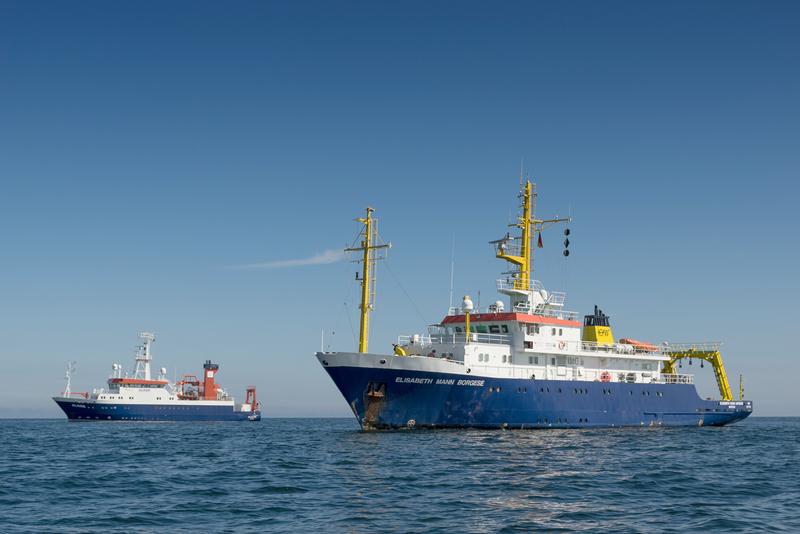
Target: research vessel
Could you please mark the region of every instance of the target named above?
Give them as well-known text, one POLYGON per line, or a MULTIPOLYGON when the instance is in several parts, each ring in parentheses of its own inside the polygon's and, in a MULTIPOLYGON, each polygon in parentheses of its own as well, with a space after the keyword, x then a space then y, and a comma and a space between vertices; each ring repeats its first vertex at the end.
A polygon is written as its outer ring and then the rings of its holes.
POLYGON ((141 344, 137 347, 134 372, 130 377, 124 370, 122 364, 112 363, 112 372, 107 381, 107 388, 95 389, 91 392, 71 392, 71 379, 75 366, 73 361, 67 366, 65 391, 61 394, 52 398, 71 420, 183 421, 258 421, 261 417, 260 403, 256 400, 256 389, 253 385, 246 388, 245 403, 238 404, 215 380, 220 365, 209 360, 204 363, 202 380, 194 375, 183 375, 180 380, 170 382, 163 367, 156 379, 151 376, 152 351, 151 346, 156 339, 152 333, 144 332, 140 334, 141 344))
POLYGON ((373 353, 368 349, 369 315, 374 306, 375 265, 390 245, 380 242, 372 207, 357 221, 362 225, 356 243, 346 251, 358 252, 362 270, 356 277, 361 286, 359 351, 355 352, 318 352, 315 356, 337 386, 363 430, 409 428, 566 428, 640 426, 720 426, 746 418, 753 410, 752 401, 744 400, 741 380, 738 400, 734 398, 724 367, 719 343, 651 343, 629 338, 615 339, 609 317, 599 308, 581 318, 565 308, 566 294, 548 290, 533 276, 534 238, 538 249, 542 244, 542 232, 553 225, 564 224, 564 256, 569 256, 569 218, 539 219, 536 215, 537 186, 527 179, 521 183, 520 212, 511 226, 516 233, 491 242, 496 257, 512 266, 495 284, 503 298, 480 310, 467 295, 459 307, 451 307, 445 317, 425 333, 400 336, 392 351, 373 353), (719 399, 702 399, 695 388, 693 375, 679 372, 684 362, 710 363, 720 391, 719 399))

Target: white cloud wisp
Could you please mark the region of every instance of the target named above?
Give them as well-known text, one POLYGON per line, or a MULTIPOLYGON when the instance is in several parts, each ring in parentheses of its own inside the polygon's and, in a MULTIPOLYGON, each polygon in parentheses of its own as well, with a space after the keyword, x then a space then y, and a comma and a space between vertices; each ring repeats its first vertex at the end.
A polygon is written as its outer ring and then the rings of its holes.
POLYGON ((317 265, 321 265, 335 263, 343 260, 346 257, 344 251, 330 249, 306 258, 273 261, 233 266, 230 268, 237 269, 270 269, 317 265))

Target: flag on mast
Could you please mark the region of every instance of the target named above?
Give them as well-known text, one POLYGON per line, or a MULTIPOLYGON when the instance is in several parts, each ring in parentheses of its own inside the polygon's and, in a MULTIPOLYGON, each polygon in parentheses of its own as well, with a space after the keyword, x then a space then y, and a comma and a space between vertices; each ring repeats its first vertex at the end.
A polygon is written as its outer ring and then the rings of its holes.
POLYGON ((541 232, 538 233, 538 238, 537 247, 539 248, 543 248, 543 244, 541 232))

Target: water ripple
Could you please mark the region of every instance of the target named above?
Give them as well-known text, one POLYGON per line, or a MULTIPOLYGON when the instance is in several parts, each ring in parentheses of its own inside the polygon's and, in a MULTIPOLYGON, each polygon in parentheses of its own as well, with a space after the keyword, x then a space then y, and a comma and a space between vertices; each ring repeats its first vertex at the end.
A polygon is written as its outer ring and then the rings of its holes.
POLYGON ((5 456, 0 464, 0 531, 117 532, 194 532, 200 524, 204 530, 223 532, 306 531, 317 526, 345 532, 575 532, 800 531, 800 443, 800 419, 753 418, 726 428, 500 431, 404 431, 363 434, 350 420, 270 419, 257 423, 68 423, 64 421, 0 421, 0 445, 5 456))

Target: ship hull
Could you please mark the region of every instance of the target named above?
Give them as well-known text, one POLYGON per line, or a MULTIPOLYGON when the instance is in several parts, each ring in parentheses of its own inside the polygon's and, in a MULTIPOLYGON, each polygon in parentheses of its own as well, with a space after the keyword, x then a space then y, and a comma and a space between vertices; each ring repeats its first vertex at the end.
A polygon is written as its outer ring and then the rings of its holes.
POLYGON ((752 411, 752 403, 748 401, 714 401, 701 399, 692 384, 655 384, 502 378, 436 371, 392 368, 388 361, 396 359, 389 355, 376 360, 385 364, 374 366, 369 362, 372 355, 364 355, 366 365, 337 364, 336 354, 318 354, 318 358, 344 397, 363 429, 430 428, 569 428, 655 426, 721 426, 746 418, 752 411))
POLYGON ((64 412, 69 420, 160 421, 234 421, 261 420, 260 411, 236 411, 232 405, 193 405, 192 403, 163 405, 157 404, 98 403, 88 399, 55 397, 53 399, 64 412))

